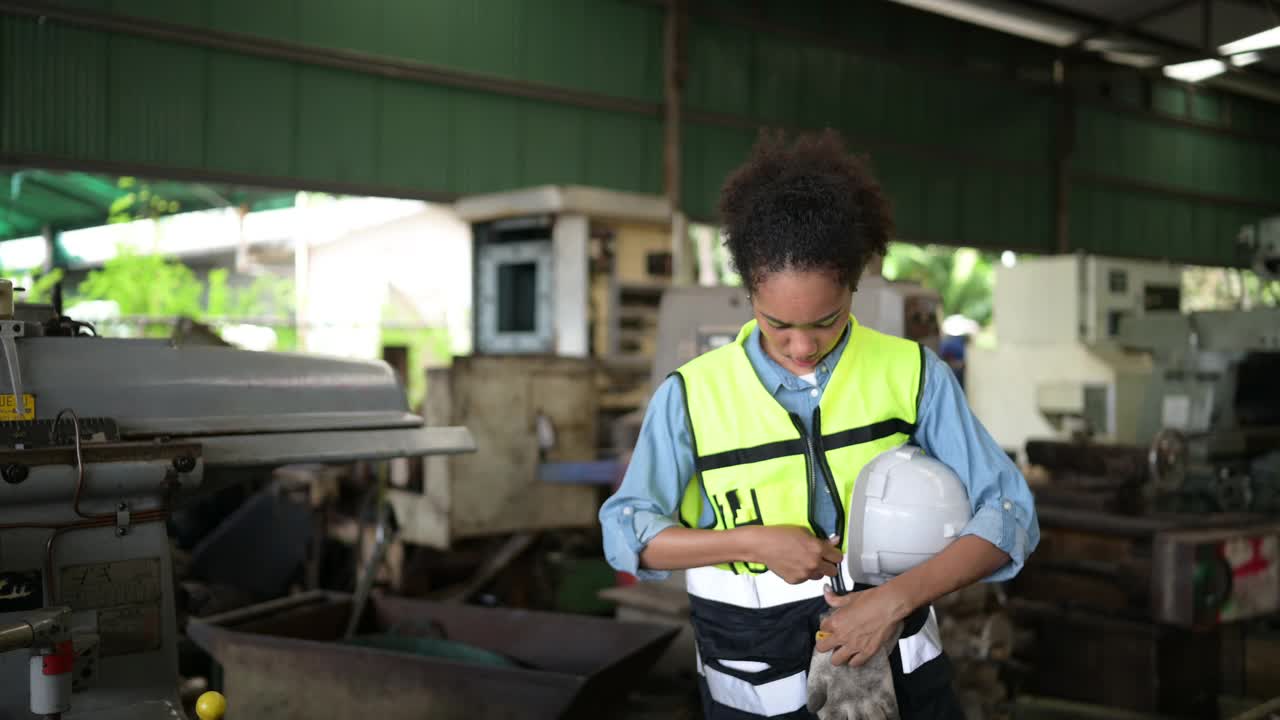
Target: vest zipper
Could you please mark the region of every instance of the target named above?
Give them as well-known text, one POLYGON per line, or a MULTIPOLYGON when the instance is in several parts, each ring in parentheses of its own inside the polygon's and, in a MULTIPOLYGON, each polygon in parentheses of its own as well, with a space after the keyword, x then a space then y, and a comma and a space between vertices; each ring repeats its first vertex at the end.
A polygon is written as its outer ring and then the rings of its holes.
MULTIPOLYGON (((818 452, 818 447, 815 443, 814 435, 820 439, 818 432, 820 428, 818 411, 815 409, 815 433, 811 434, 806 431, 800 417, 794 413, 789 413, 792 422, 805 441, 808 449, 805 459, 808 485, 808 504, 807 511, 809 523, 814 534, 825 541, 827 537, 817 523, 815 512, 817 485, 815 463, 822 462, 826 468, 825 460, 818 452)), ((843 525, 843 511, 839 506, 839 494, 835 491, 829 468, 827 471, 827 486, 833 497, 837 515, 837 529, 843 525)), ((842 573, 837 567, 837 573, 833 578, 833 587, 837 594, 846 594, 842 573)))
POLYGON ((828 490, 833 498, 836 514, 836 524, 835 533, 843 539, 846 525, 845 507, 843 507, 834 476, 827 457, 827 452, 822 441, 821 421, 820 408, 815 408, 813 420, 814 436, 816 440, 818 451, 815 456, 820 463, 824 473, 828 490))

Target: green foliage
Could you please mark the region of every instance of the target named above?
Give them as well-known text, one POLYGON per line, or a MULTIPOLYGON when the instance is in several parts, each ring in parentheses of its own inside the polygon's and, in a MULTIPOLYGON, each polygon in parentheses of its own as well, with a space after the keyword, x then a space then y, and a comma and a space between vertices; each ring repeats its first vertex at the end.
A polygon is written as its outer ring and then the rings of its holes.
MULTIPOLYGON (((222 319, 257 321, 273 318, 290 318, 293 311, 293 283, 287 279, 268 275, 258 276, 248 288, 237 289, 229 286, 229 270, 217 269, 210 272, 207 287, 192 270, 180 262, 157 254, 141 254, 123 245, 115 257, 107 261, 101 269, 92 271, 76 290, 77 300, 113 300, 124 318, 152 318, 157 322, 145 324, 144 333, 149 336, 165 336, 170 332, 172 319, 183 316, 207 322, 222 319)), ((68 297, 66 304, 71 305, 74 301, 68 297)), ((296 346, 296 334, 290 347, 296 346)))
POLYGON ((165 198, 155 193, 149 184, 132 177, 120 177, 117 181, 117 188, 128 191, 114 199, 108 210, 108 224, 128 222, 143 219, 152 219, 179 212, 181 206, 178 201, 165 198))
POLYGON ((998 261, 994 254, 983 253, 971 248, 949 248, 892 243, 884 260, 882 273, 887 279, 916 282, 941 294, 945 315, 959 314, 985 325, 990 321, 992 312, 992 295, 994 279, 994 263, 998 261))
POLYGON ((290 325, 282 325, 280 326, 273 326, 277 338, 275 350, 281 352, 295 352, 299 350, 297 327, 290 325))
POLYGON ((209 317, 226 317, 231 303, 227 282, 230 270, 220 267, 209 272, 205 313, 209 317))
POLYGON ((1200 311, 1234 309, 1250 309, 1256 307, 1280 307, 1280 280, 1265 281, 1251 270, 1242 270, 1230 268, 1190 266, 1184 270, 1182 286, 1184 311, 1200 311))
POLYGON ((170 317, 186 316, 200 318, 203 314, 202 299, 203 285, 188 267, 158 254, 141 254, 123 245, 115 257, 105 262, 102 269, 92 271, 78 287, 78 293, 83 299, 115 301, 123 316, 170 317))
POLYGON ((250 319, 269 317, 292 317, 295 307, 295 284, 289 279, 267 274, 256 276, 249 287, 234 291, 230 294, 227 311, 223 313, 215 313, 211 302, 208 312, 209 316, 225 316, 250 319))
POLYGON ((60 282, 64 275, 64 271, 60 268, 56 268, 36 279, 27 289, 22 300, 27 303, 37 304, 51 302, 54 287, 60 282))
POLYGON ((394 346, 402 346, 407 348, 408 371, 406 380, 408 401, 411 408, 418 408, 425 396, 426 388, 425 368, 433 364, 443 364, 451 358, 451 339, 447 328, 406 328, 393 327, 382 329, 380 343, 381 347, 394 346))

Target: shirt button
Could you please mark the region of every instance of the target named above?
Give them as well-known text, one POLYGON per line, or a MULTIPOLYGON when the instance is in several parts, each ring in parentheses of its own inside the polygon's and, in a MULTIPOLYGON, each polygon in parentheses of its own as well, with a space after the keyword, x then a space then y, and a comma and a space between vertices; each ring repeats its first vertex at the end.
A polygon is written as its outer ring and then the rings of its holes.
POLYGON ((825 373, 827 370, 824 363, 824 365, 820 365, 819 368, 820 372, 825 373))
MULTIPOLYGON (((628 506, 623 508, 622 513, 626 516, 631 516, 634 512, 634 507, 628 506)), ((1008 509, 1007 504, 1006 505, 1006 509, 1008 509)))
POLYGON ((819 391, 815 388, 810 391, 810 396, 812 397, 816 397, 819 395, 819 391))
POLYGON ((1003 506, 1004 510, 1009 511, 1012 509, 1012 503, 1009 501, 1004 501, 1003 506))

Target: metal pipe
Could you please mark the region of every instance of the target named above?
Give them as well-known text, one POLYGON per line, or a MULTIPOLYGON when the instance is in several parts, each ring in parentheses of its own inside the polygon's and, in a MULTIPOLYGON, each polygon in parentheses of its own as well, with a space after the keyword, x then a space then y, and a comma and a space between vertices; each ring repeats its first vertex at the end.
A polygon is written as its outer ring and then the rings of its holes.
POLYGON ((0 653, 29 648, 40 638, 48 638, 66 631, 70 616, 70 609, 63 606, 58 606, 30 611, 28 616, 20 622, 0 626, 0 653))
POLYGON ((347 639, 354 637, 362 619, 368 598, 384 559, 387 547, 392 540, 393 532, 389 526, 391 519, 391 511, 387 496, 389 463, 379 463, 375 502, 375 544, 370 557, 358 577, 352 601, 351 613, 343 637, 347 639))
POLYGON ((31 625, 25 621, 11 624, 0 626, 0 653, 4 653, 30 647, 34 641, 36 635, 31 625))
MULTIPOLYGON (((6 363, 15 401, 15 415, 18 420, 24 419, 25 413, 22 377, 16 344, 13 335, 6 333, 0 335, 0 343, 6 363)), ((16 327, 22 327, 19 322, 16 327)))

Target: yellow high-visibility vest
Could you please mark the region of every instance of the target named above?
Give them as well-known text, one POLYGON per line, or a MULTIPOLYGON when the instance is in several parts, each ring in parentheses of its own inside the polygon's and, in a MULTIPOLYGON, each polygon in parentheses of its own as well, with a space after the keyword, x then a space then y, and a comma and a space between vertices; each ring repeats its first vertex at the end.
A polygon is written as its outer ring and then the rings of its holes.
MULTIPOLYGON (((682 380, 696 461, 695 477, 691 479, 681 500, 680 519, 688 527, 698 527, 705 491, 715 510, 715 524, 705 529, 723 530, 749 525, 798 525, 819 532, 814 516, 814 498, 824 474, 835 502, 842 549, 846 551, 845 512, 855 482, 863 465, 884 451, 904 444, 914 433, 924 366, 923 348, 917 343, 862 327, 851 317, 846 348, 830 377, 812 421, 812 433, 806 432, 801 418, 788 412, 761 383, 744 348, 756 325, 755 319, 743 326, 735 341, 691 360, 674 373, 682 380)), ((767 572, 763 565, 738 562, 717 566, 735 572, 767 572)))

